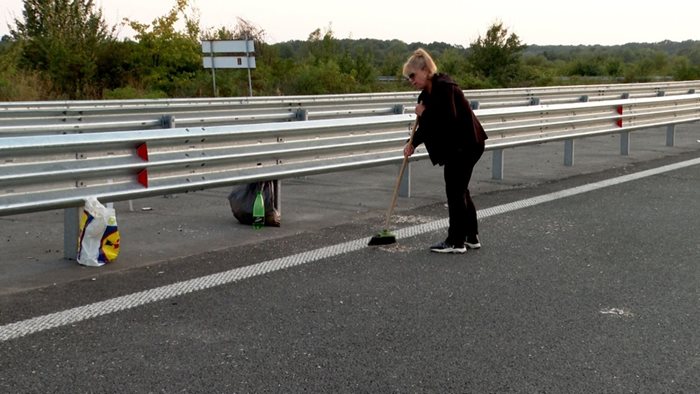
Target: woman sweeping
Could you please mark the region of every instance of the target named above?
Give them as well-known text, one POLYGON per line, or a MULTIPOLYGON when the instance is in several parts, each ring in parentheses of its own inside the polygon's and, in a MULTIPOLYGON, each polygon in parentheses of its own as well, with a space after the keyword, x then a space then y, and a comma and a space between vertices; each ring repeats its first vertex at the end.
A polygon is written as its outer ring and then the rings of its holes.
POLYGON ((446 74, 438 73, 437 67, 429 54, 422 48, 416 50, 403 66, 403 74, 414 87, 421 90, 415 112, 419 118, 419 125, 412 141, 404 147, 404 156, 409 157, 421 143, 425 144, 431 162, 444 167, 444 176, 449 216, 449 227, 446 239, 430 247, 431 251, 441 253, 465 253, 467 248, 478 249, 481 245, 478 234, 477 212, 468 188, 473 169, 484 151, 487 135, 473 112, 460 87, 446 74))

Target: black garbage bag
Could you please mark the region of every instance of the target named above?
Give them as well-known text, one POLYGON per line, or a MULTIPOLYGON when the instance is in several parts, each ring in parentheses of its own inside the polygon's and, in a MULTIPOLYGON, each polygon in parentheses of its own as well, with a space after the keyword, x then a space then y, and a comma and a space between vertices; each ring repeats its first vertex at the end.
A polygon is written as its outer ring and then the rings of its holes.
POLYGON ((248 184, 236 185, 231 192, 228 197, 232 212, 235 218, 242 224, 249 225, 253 225, 253 207, 258 192, 262 190, 263 199, 265 207, 265 226, 279 227, 281 224, 281 215, 277 207, 277 195, 275 185, 275 181, 263 181, 248 184))

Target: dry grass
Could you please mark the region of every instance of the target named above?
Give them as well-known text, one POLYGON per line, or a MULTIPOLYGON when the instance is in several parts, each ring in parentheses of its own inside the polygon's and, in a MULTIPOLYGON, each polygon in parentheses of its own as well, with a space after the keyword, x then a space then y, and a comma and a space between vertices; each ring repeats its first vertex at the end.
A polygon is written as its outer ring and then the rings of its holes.
POLYGON ((34 101, 59 99, 48 92, 52 91, 50 84, 41 77, 38 72, 28 71, 14 71, 0 73, 0 101, 34 101))

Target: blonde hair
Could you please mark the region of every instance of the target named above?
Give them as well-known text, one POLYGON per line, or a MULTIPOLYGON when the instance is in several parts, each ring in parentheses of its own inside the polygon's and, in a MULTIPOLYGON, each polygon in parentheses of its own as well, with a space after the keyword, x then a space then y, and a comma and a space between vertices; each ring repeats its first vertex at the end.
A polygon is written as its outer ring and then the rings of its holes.
POLYGON ((432 77, 438 70, 436 65, 434 61, 427 51, 422 48, 417 48, 414 52, 409 58, 404 65, 402 73, 406 76, 412 71, 421 70, 425 69, 428 73, 428 78, 432 77))

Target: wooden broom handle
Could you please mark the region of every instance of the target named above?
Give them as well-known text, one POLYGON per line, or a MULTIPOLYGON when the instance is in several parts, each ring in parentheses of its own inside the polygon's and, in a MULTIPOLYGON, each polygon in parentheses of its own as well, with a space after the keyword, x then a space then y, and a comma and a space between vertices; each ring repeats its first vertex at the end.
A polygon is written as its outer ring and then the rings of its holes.
MULTIPOLYGON (((397 200, 399 187, 408 162, 408 157, 404 155, 403 161, 395 185, 392 200, 387 213, 385 225, 385 229, 388 229, 390 221, 391 216, 397 200)), ((411 133, 409 139, 408 144, 412 144, 413 138, 418 125, 418 116, 413 124, 411 133)))

